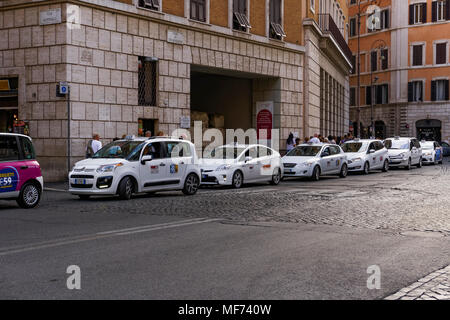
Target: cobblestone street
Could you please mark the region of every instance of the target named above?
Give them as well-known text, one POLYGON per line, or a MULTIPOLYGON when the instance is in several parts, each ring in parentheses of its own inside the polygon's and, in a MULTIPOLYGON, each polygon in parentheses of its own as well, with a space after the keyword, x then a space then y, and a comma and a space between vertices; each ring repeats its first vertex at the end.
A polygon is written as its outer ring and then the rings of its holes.
MULTIPOLYGON (((0 290, 0 297, 22 296, 21 280, 30 267, 46 263, 46 274, 32 276, 35 289, 54 278, 62 283, 64 279, 56 275, 62 264, 74 259, 96 273, 93 283, 107 283, 121 280, 116 271, 131 268, 137 278, 130 283, 125 277, 120 297, 182 298, 186 297, 311 299, 315 298, 402 299, 449 299, 449 266, 450 205, 449 164, 447 159, 443 166, 427 166, 421 169, 393 170, 387 173, 374 172, 368 176, 353 174, 345 179, 327 177, 316 183, 304 180, 287 180, 275 187, 268 184, 251 185, 239 190, 224 188, 202 188, 195 196, 187 197, 178 192, 163 192, 152 195, 136 195, 131 201, 122 201, 116 198, 93 198, 86 201, 65 192, 66 184, 48 184, 40 206, 33 210, 21 210, 14 202, 0 201, 1 233, 0 262, 4 261, 0 281, 5 291, 0 290), (378 263, 382 268, 382 290, 374 292, 366 289, 366 267, 378 263), (196 280, 197 286, 185 285, 187 291, 170 290, 165 286, 180 286, 185 278, 173 278, 174 274, 185 274, 196 280), (99 269, 104 271, 110 263, 119 264, 109 278, 102 278, 99 269), (231 274, 236 274, 232 280, 239 289, 231 290, 226 284, 231 274), (152 283, 151 295, 144 287, 135 292, 136 285, 152 283), (171 267, 159 269, 160 260, 171 267), (175 243, 179 246, 186 242, 188 247, 172 248, 175 243), (338 281, 333 274, 338 271, 342 278, 338 281), (147 259, 157 262, 149 268, 147 259), (148 268, 152 270, 151 275, 144 272, 148 268), (230 260, 241 261, 230 265, 230 260), (88 245, 95 240, 96 246, 88 245)), ((85 290, 79 298, 111 296, 110 290, 85 290)), ((73 298, 70 294, 55 287, 53 294, 62 297, 73 298)), ((41 292, 32 290, 24 296, 42 297, 41 292)))

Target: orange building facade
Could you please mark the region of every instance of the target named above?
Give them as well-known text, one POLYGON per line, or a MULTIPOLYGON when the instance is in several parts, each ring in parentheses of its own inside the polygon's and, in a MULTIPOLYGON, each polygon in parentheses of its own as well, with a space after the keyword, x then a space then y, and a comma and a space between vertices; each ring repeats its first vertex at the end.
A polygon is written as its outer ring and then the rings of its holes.
POLYGON ((84 157, 86 143, 97 132, 104 144, 116 137, 162 131, 167 135, 179 127, 192 129, 194 120, 201 120, 205 128, 249 130, 257 127, 257 106, 267 102, 272 104, 272 127, 280 132, 276 142, 282 152, 290 131, 302 138, 316 133, 342 135, 348 131, 349 113, 349 72, 351 68, 351 52, 346 41, 348 22, 346 1, 338 0, 68 0, 49 1, 4 0, 0 2, 0 83, 0 125, 0 131, 11 131, 13 124, 20 120, 27 125, 27 132, 32 138, 47 181, 58 180, 67 177, 68 157, 72 164, 84 157), (67 112, 67 97, 56 96, 56 85, 65 81, 70 87, 70 113, 67 112))
POLYGON ((379 0, 377 9, 370 8, 367 1, 362 6, 360 37, 360 100, 358 104, 357 57, 358 43, 357 28, 358 1, 350 1, 349 10, 349 45, 353 53, 356 67, 350 77, 350 118, 356 132, 363 136, 370 136, 372 119, 374 124, 374 135, 381 138, 397 135, 406 136, 414 136, 420 139, 443 141, 450 141, 450 111, 449 90, 450 62, 449 56, 450 30, 450 0, 419 0, 399 1, 379 0), (358 105, 361 109, 359 115, 360 125, 359 132, 356 124, 358 117, 358 105))

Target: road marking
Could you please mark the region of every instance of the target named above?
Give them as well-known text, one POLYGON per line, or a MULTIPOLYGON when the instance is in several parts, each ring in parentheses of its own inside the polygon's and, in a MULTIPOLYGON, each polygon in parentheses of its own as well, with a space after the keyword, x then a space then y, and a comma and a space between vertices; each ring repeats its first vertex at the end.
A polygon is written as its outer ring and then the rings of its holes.
POLYGON ((176 221, 175 222, 150 225, 132 228, 114 230, 76 237, 62 239, 58 239, 32 244, 20 246, 16 246, 5 248, 0 248, 0 256, 4 256, 19 253, 27 252, 36 250, 56 247, 66 245, 101 239, 127 235, 138 233, 181 227, 199 224, 221 221, 221 219, 214 219, 199 218, 195 219, 192 219, 176 221))

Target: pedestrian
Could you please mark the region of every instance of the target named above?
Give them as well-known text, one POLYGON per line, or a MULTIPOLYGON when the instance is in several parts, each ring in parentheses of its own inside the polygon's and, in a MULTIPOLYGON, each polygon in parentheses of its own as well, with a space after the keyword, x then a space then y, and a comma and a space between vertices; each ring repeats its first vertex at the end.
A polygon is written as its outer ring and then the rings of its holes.
POLYGON ((145 132, 145 137, 151 137, 152 135, 151 131, 149 130, 145 132))
POLYGON ((100 142, 100 138, 99 134, 95 133, 94 133, 92 139, 88 141, 88 143, 86 149, 86 158, 91 158, 96 152, 102 148, 102 143, 100 142))
POLYGON ((301 139, 300 138, 296 138, 295 141, 295 147, 299 146, 301 143, 301 139))
POLYGON ((162 137, 164 136, 164 132, 163 131, 159 131, 157 135, 157 136, 162 137))
POLYGON ((320 144, 321 142, 319 138, 319 133, 318 135, 317 133, 313 135, 315 136, 311 138, 308 142, 310 144, 320 144))
POLYGON ((294 136, 292 132, 289 135, 289 136, 286 142, 286 151, 288 152, 294 148, 295 146, 294 136))

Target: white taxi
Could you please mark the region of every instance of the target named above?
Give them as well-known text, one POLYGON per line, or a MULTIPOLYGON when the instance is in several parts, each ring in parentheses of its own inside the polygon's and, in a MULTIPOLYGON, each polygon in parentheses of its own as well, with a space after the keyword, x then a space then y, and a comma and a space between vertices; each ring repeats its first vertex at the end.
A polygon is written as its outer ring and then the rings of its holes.
POLYGON ((389 138, 384 141, 385 146, 388 150, 390 167, 403 167, 409 171, 413 165, 419 168, 423 167, 422 166, 422 148, 419 142, 416 138, 400 137, 396 137, 394 138, 389 138))
POLYGON ((241 188, 244 183, 265 182, 269 182, 274 185, 278 185, 282 178, 283 172, 280 153, 266 146, 253 144, 255 145, 224 145, 216 148, 207 153, 206 157, 200 160, 201 174, 201 184, 206 185, 228 185, 237 188, 241 188))
POLYGON ((153 193, 157 191, 180 190, 187 195, 194 195, 197 191, 200 184, 200 170, 198 166, 195 146, 190 142, 174 138, 161 137, 151 138, 141 138, 127 137, 127 139, 115 141, 107 145, 100 150, 91 158, 77 162, 69 175, 69 191, 83 199, 88 198, 93 195, 118 195, 123 199, 129 200, 134 193, 153 193))
POLYGON ((348 173, 348 169, 347 156, 341 148, 340 146, 331 144, 302 144, 289 151, 282 159, 285 177, 307 177, 314 181, 318 181, 321 175, 338 175, 342 178, 346 177, 348 173))
POLYGON ((434 164, 434 165, 443 163, 443 149, 439 143, 435 141, 421 141, 420 144, 422 148, 423 153, 422 158, 423 163, 426 164, 434 164))
POLYGON ((371 170, 381 170, 386 173, 389 169, 389 160, 388 151, 381 140, 363 139, 354 139, 356 140, 348 141, 341 145, 342 148, 346 154, 348 159, 348 167, 349 171, 357 172, 361 172, 364 174, 369 174, 371 170))

